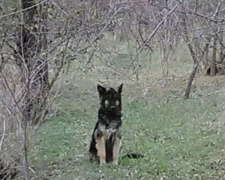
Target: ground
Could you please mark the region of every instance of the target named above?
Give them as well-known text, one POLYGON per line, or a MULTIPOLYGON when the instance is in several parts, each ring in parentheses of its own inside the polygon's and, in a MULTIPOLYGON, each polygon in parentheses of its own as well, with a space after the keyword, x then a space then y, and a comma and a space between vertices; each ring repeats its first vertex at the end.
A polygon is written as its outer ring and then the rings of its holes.
POLYGON ((209 77, 198 74, 194 82, 190 99, 186 100, 183 99, 184 92, 191 69, 191 60, 174 60, 169 63, 169 76, 162 76, 162 72, 159 64, 150 64, 149 67, 141 67, 138 82, 133 74, 127 77, 128 72, 115 71, 116 68, 127 65, 125 60, 127 57, 126 53, 120 56, 121 64, 113 64, 113 67, 93 65, 92 71, 75 70, 70 68, 66 75, 59 79, 52 93, 52 97, 57 91, 57 96, 50 111, 51 112, 46 122, 40 127, 32 137, 29 155, 31 161, 32 175, 34 179, 71 180, 94 180, 98 179, 109 180, 115 179, 126 180, 134 180, 138 179, 147 180, 202 179, 208 179, 213 180, 225 178, 224 172, 225 168, 225 150, 224 146, 225 142, 224 94, 223 90, 225 87, 224 80, 224 76, 213 77, 209 77), (102 167, 95 163, 91 163, 88 158, 87 149, 96 120, 99 103, 97 91, 97 83, 115 87, 124 82, 123 103, 123 147, 121 156, 129 152, 138 152, 144 154, 145 157, 137 160, 131 159, 120 159, 118 167, 108 163, 102 167))

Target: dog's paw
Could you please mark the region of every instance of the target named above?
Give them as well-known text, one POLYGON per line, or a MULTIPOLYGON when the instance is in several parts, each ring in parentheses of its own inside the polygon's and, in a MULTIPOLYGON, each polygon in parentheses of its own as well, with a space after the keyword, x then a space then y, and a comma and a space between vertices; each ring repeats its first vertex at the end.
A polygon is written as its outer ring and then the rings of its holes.
POLYGON ((102 165, 106 163, 106 160, 104 159, 100 159, 100 165, 102 165))
POLYGON ((113 160, 112 164, 113 162, 113 165, 118 165, 118 160, 113 160))

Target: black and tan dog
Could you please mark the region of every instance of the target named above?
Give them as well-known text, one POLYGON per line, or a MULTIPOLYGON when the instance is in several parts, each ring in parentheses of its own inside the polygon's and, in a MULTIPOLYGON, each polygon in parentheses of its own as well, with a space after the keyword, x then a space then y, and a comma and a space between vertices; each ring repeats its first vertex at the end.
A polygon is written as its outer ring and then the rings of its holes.
POLYGON ((96 161, 101 164, 107 162, 112 162, 117 165, 118 163, 119 153, 122 145, 121 132, 122 121, 121 119, 122 113, 121 115, 122 107, 122 97, 121 97, 123 85, 122 83, 117 90, 111 88, 107 90, 107 89, 99 85, 97 87, 99 93, 100 101, 100 108, 98 112, 98 120, 96 124, 93 132, 90 146, 89 150, 91 161, 96 161))

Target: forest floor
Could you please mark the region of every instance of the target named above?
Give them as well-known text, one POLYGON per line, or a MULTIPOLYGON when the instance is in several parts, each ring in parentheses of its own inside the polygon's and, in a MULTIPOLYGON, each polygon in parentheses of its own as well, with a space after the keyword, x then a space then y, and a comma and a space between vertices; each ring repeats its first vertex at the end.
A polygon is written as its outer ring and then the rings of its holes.
POLYGON ((50 111, 51 115, 44 124, 40 127, 32 138, 29 155, 34 174, 32 173, 33 179, 64 180, 111 180, 115 179, 122 180, 134 180, 138 179, 145 180, 182 180, 186 179, 207 180, 225 179, 225 115, 224 111, 225 105, 225 80, 224 76, 211 77, 203 76, 203 73, 197 75, 193 85, 190 99, 184 100, 183 97, 187 82, 191 69, 191 61, 180 62, 175 60, 169 64, 169 72, 167 76, 162 76, 160 65, 153 65, 148 69, 141 67, 138 82, 133 74, 129 78, 105 66, 96 66, 93 71, 86 72, 77 70, 69 69, 69 72, 59 80, 53 92, 58 94, 56 99, 50 111), (88 156, 87 149, 94 126, 97 120, 97 113, 99 105, 99 101, 96 87, 98 83, 109 86, 116 87, 121 83, 124 83, 123 99, 123 147, 121 156, 129 152, 138 152, 144 154, 144 158, 136 159, 120 159, 118 167, 108 163, 103 166, 90 162, 88 156))

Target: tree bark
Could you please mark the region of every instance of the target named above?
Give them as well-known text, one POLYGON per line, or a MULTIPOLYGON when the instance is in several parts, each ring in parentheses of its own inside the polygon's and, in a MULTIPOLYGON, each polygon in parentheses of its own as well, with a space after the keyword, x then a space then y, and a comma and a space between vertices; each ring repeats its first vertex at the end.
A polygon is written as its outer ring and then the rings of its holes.
POLYGON ((223 33, 223 29, 224 28, 220 27, 220 40, 219 38, 220 44, 220 62, 222 63, 224 59, 224 52, 223 39, 224 41, 223 33))
POLYGON ((206 46, 205 58, 204 63, 204 68, 207 69, 209 65, 208 60, 209 62, 209 44, 207 41, 206 46))
POLYGON ((198 69, 199 65, 199 63, 196 63, 193 68, 192 72, 189 78, 187 86, 184 97, 187 99, 189 98, 191 90, 192 84, 193 81, 198 69))
POLYGON ((213 50, 212 61, 210 67, 211 68, 210 71, 210 76, 215 76, 216 74, 216 53, 217 49, 216 51, 217 42, 217 38, 215 35, 213 45, 213 50))

